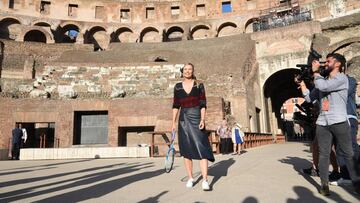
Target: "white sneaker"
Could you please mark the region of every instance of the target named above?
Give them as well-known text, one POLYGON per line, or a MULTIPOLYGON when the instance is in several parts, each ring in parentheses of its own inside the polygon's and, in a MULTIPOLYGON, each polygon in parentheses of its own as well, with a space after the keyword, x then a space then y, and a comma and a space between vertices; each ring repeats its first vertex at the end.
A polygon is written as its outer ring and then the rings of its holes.
POLYGON ((330 182, 330 185, 338 186, 345 185, 351 185, 352 183, 352 181, 347 179, 340 178, 340 179, 336 181, 330 182))
POLYGON ((188 188, 192 188, 193 187, 194 179, 192 179, 192 178, 188 180, 186 184, 187 189, 188 188))
POLYGON ((209 184, 207 180, 203 180, 205 181, 202 181, 202 188, 205 192, 206 191, 210 190, 210 188, 209 184))

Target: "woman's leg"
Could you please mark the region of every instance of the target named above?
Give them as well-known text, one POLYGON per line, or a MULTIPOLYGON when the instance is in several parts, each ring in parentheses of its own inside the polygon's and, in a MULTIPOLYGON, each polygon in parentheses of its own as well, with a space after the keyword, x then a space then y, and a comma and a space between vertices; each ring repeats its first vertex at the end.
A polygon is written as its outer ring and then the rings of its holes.
POLYGON ((237 149, 235 148, 237 148, 237 144, 235 142, 233 145, 233 152, 234 154, 237 153, 237 149))
POLYGON ((185 166, 189 179, 193 179, 193 175, 192 171, 193 167, 192 160, 190 159, 184 158, 184 162, 185 166))
POLYGON ((204 159, 200 160, 200 167, 203 179, 204 180, 208 181, 207 180, 208 170, 208 161, 207 159, 204 159))
POLYGON ((238 154, 241 154, 241 144, 238 144, 238 154))

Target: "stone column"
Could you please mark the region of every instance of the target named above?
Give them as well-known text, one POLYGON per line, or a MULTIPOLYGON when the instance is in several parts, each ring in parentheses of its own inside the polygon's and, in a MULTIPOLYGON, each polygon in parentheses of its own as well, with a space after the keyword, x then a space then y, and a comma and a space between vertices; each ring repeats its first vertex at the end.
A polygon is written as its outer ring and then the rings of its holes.
POLYGON ((33 57, 30 57, 26 59, 24 64, 23 73, 23 79, 34 79, 35 73, 34 67, 35 61, 33 57))
POLYGON ((84 33, 80 32, 79 32, 76 39, 76 44, 84 44, 84 33))

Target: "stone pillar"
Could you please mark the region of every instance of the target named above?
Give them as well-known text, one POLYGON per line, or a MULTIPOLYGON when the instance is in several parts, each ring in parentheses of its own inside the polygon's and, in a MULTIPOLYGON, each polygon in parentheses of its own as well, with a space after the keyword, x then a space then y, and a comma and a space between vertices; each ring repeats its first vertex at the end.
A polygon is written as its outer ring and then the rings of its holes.
POLYGON ((35 61, 33 57, 30 57, 25 60, 23 71, 23 79, 34 79, 35 74, 35 70, 34 67, 35 61))
POLYGON ((84 33, 80 32, 79 32, 76 39, 76 44, 84 44, 84 33))
POLYGON ((229 99, 231 108, 231 115, 235 118, 236 122, 238 122, 245 128, 246 128, 250 129, 250 125, 249 125, 247 105, 246 96, 234 96, 229 99))

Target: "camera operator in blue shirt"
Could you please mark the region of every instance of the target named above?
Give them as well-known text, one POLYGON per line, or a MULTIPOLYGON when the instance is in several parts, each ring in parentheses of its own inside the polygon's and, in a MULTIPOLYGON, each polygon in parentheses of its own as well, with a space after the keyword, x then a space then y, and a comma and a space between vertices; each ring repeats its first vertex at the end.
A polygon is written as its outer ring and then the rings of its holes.
MULTIPOLYGON (((333 139, 335 139, 338 147, 338 152, 341 153, 345 160, 351 178, 354 183, 358 178, 354 170, 354 164, 353 159, 354 153, 352 147, 350 132, 350 128, 347 115, 347 105, 349 82, 347 77, 343 72, 346 61, 344 57, 340 54, 335 53, 327 54, 324 72, 320 76, 320 64, 318 60, 313 60, 312 65, 312 72, 313 72, 315 88, 310 92, 303 81, 299 82, 300 87, 304 97, 307 102, 319 101, 320 107, 320 113, 316 122, 316 135, 318 140, 319 150, 319 169, 321 184, 320 193, 326 196, 330 194, 329 189, 329 158, 333 139)), ((354 184, 356 191, 356 192, 360 193, 360 188, 354 184)))

